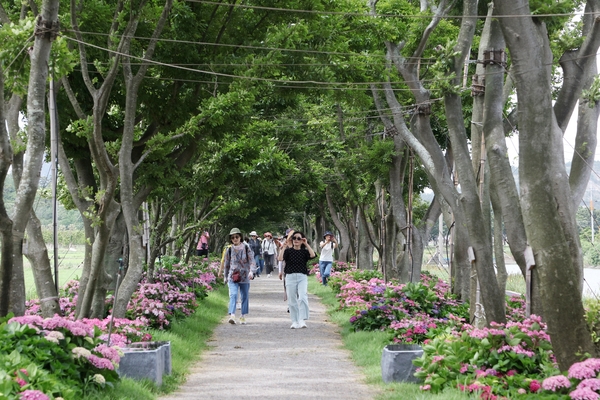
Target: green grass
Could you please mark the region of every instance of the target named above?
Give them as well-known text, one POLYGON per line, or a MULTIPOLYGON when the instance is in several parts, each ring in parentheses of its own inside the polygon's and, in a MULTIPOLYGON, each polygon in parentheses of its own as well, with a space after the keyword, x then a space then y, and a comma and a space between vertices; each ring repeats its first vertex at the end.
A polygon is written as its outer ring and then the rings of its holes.
POLYGON ((525 280, 522 275, 518 274, 509 274, 507 278, 506 286, 506 290, 513 291, 519 293, 525 294, 526 292, 526 284, 525 280))
POLYGON ((228 289, 224 285, 209 294, 209 296, 202 300, 195 314, 182 321, 173 323, 169 331, 151 331, 154 341, 170 341, 172 357, 172 374, 164 377, 162 386, 158 389, 155 384, 147 380, 140 381, 124 378, 112 389, 86 396, 84 400, 115 400, 119 399, 138 400, 148 400, 155 399, 160 395, 174 392, 185 380, 192 365, 200 359, 203 353, 209 346, 208 342, 215 328, 221 321, 229 300, 228 289))
MULTIPOLYGON (((63 287, 65 283, 73 279, 77 279, 81 276, 85 250, 84 246, 73 246, 69 249, 65 248, 59 248, 58 253, 58 273, 59 287, 63 287)), ((35 286, 32 269, 27 259, 24 257, 24 274, 26 293, 26 299, 38 298, 35 286)), ((54 268, 53 251, 49 251, 49 255, 53 278, 54 276, 54 268)))
POLYGON ((441 400, 461 400, 477 398, 468 395, 456 389, 452 390, 447 390, 439 394, 433 394, 421 391, 418 384, 400 383, 393 383, 385 384, 382 379, 380 362, 383 349, 386 345, 391 343, 390 335, 380 331, 375 332, 353 331, 349 320, 352 315, 349 311, 338 309, 338 301, 330 288, 320 285, 313 277, 309 277, 309 291, 321 298, 322 302, 326 305, 331 321, 340 327, 340 332, 345 348, 349 350, 353 361, 362 371, 366 377, 366 383, 373 386, 380 393, 376 399, 381 400, 403 399, 426 400, 432 399, 441 400))

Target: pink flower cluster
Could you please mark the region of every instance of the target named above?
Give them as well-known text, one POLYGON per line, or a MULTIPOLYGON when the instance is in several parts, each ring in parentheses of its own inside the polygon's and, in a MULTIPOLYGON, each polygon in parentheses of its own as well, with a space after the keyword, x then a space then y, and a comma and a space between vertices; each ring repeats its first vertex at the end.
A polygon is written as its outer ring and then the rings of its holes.
POLYGON ((23 400, 50 400, 50 398, 42 392, 38 390, 26 390, 20 393, 20 399, 23 400))

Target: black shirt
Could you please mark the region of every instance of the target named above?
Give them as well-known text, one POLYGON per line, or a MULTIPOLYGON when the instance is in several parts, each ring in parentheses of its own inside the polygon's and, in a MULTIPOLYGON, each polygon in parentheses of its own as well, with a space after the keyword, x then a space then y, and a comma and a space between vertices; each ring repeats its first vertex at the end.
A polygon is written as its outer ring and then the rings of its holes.
POLYGON ((297 250, 293 248, 287 248, 284 252, 283 257, 284 262, 285 260, 285 274, 301 273, 307 275, 308 275, 307 262, 312 258, 309 253, 308 249, 304 248, 297 250))

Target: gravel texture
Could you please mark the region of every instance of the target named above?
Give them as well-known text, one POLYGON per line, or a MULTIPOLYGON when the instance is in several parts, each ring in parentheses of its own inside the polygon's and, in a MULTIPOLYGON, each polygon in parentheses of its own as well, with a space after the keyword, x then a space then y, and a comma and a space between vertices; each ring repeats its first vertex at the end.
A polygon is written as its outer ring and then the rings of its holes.
MULTIPOLYGON (((227 323, 227 310, 223 310, 223 322, 218 326, 209 342, 210 347, 191 370, 186 383, 176 392, 160 399, 164 400, 195 399, 354 399, 374 399, 377 393, 375 389, 365 384, 365 377, 351 361, 349 352, 343 349, 337 326, 329 321, 324 307, 317 297, 309 294, 310 316, 305 329, 290 329, 291 323, 287 309, 287 302, 283 302, 283 284, 275 274, 270 279, 264 274, 251 282, 249 312, 246 325, 227 323)), ((239 321, 240 310, 236 310, 239 321)))

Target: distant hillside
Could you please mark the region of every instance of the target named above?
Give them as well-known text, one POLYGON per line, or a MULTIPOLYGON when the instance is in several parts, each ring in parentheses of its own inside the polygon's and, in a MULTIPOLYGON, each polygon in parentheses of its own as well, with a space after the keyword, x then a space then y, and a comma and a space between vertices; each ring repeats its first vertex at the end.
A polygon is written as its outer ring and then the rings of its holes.
MULTIPOLYGON (((47 175, 43 168, 40 183, 40 184, 33 207, 36 214, 43 226, 52 226, 52 208, 50 174, 49 169, 47 175)), ((59 228, 70 229, 83 229, 83 225, 80 214, 78 210, 67 210, 59 203, 57 206, 57 222, 59 228)), ((6 178, 3 197, 9 217, 13 214, 14 202, 16 197, 16 193, 13 182, 13 178, 10 173, 6 178)), ((44 164, 44 166, 49 168, 49 164, 44 164)))

